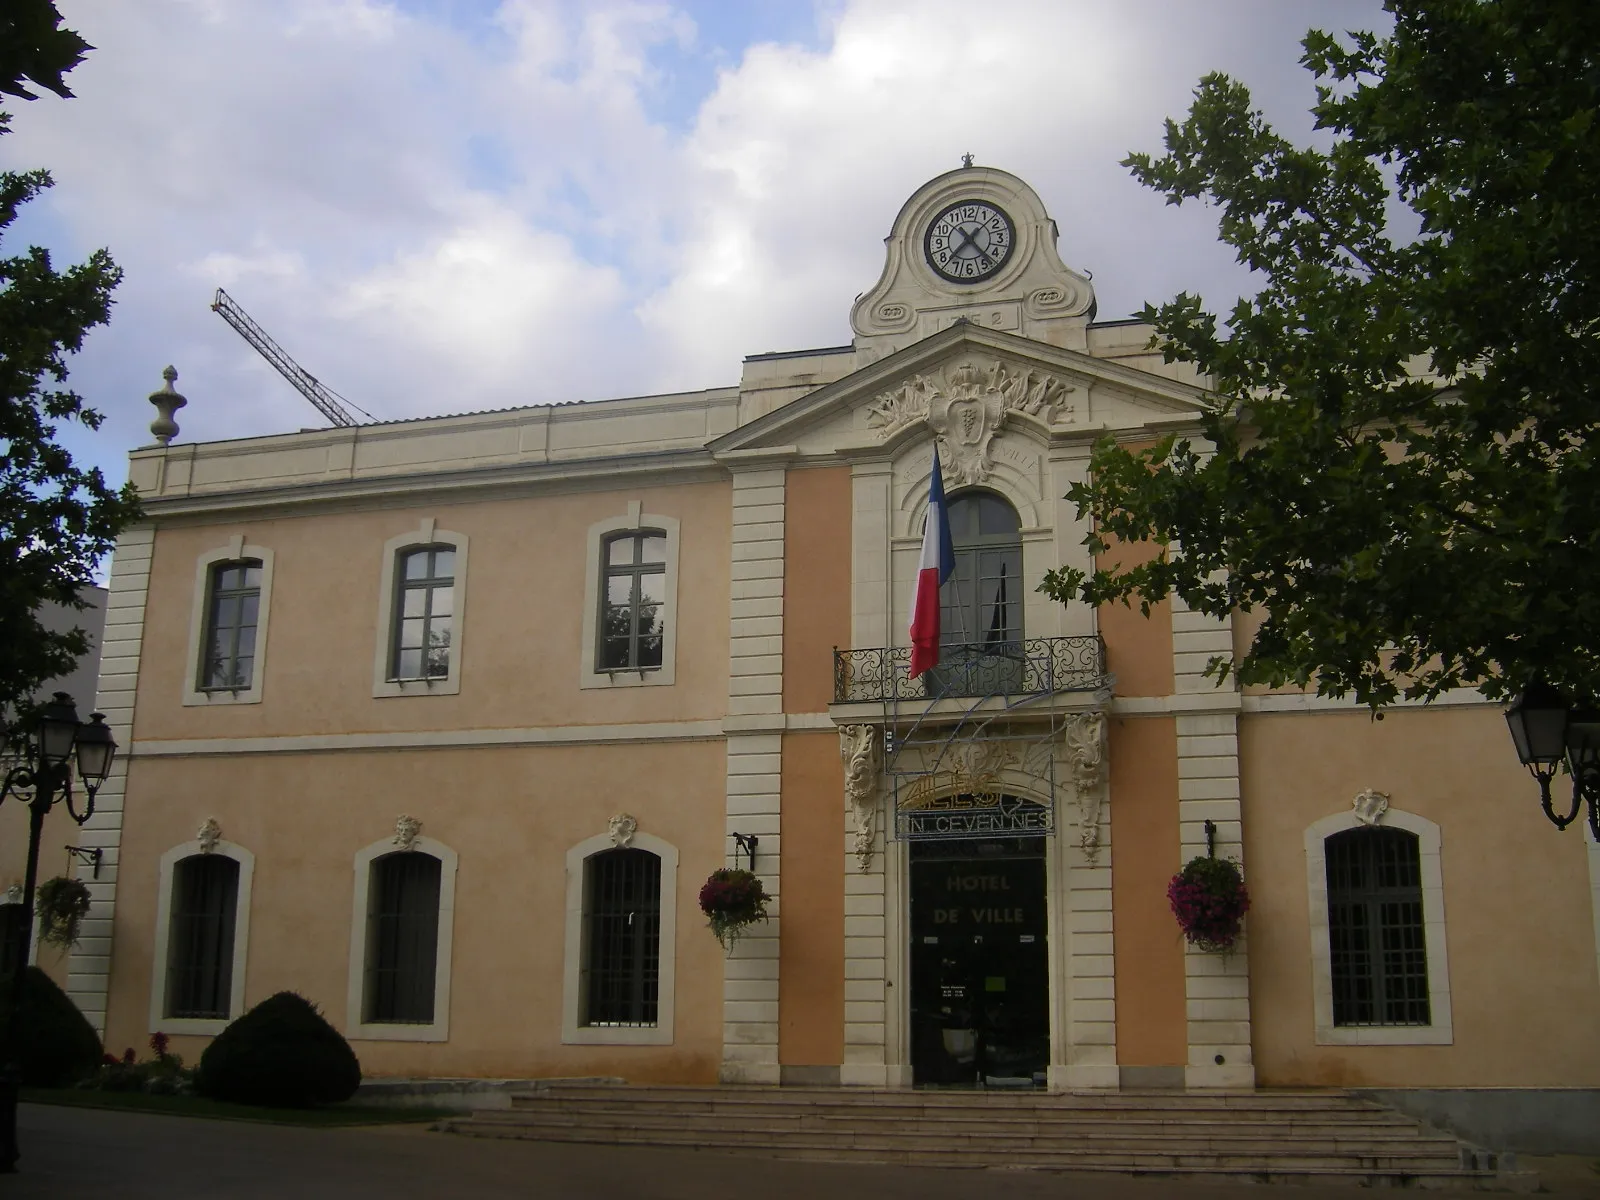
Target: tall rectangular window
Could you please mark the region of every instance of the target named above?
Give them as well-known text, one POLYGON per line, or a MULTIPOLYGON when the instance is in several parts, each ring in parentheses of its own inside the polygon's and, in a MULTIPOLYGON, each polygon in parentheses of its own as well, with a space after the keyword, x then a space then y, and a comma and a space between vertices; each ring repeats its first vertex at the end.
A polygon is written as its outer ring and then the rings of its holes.
POLYGON ((390 678, 396 680, 442 679, 449 675, 455 606, 455 549, 448 545, 435 545, 407 551, 402 555, 398 574, 390 678))
POLYGON ((642 848, 608 850, 590 857, 585 864, 585 913, 587 929, 583 977, 585 1024, 593 1026, 654 1026, 658 1019, 660 951, 660 899, 661 859, 642 848))
POLYGON ((227 856, 201 854, 182 859, 174 866, 167 967, 166 1016, 176 1018, 226 1019, 231 1015, 232 979, 240 863, 227 856))
POLYGON ((248 689, 252 685, 261 589, 262 563, 254 558, 216 564, 211 570, 206 629, 199 668, 198 691, 237 691, 248 689))
POLYGON ((1325 840, 1333 1017, 1334 1026, 1385 1026, 1428 1025, 1431 1020, 1418 837, 1401 829, 1361 828, 1338 833, 1325 840))
POLYGON ((609 537, 604 543, 603 585, 599 627, 598 670, 655 670, 662 666, 665 623, 667 536, 660 530, 642 530, 609 537))
POLYGON ((371 1023, 431 1024, 434 1020, 441 872, 440 859, 414 849, 386 855, 372 862, 369 899, 364 1021, 371 1023))

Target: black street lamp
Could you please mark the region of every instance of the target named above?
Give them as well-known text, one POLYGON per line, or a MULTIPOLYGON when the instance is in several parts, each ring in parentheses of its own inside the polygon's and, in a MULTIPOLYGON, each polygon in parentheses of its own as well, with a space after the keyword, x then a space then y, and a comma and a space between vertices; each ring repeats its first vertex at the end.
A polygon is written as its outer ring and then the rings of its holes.
POLYGON ((0 804, 12 796, 31 810, 22 908, 23 925, 16 943, 14 962, 2 965, 10 971, 7 1041, 9 1061, 0 1070, 0 1172, 14 1172, 19 1154, 16 1131, 16 1111, 22 1071, 17 1060, 22 982, 32 941, 39 849, 45 818, 57 801, 64 801, 73 820, 82 826, 93 815, 95 795, 110 772, 117 745, 102 713, 93 713, 89 723, 80 722, 71 696, 60 691, 38 712, 32 734, 13 741, 6 749, 18 760, 0 783, 0 804), (81 814, 74 800, 70 762, 75 752, 78 778, 87 796, 81 814))
POLYGON ((1561 830, 1574 822, 1586 804, 1590 828, 1596 840, 1600 842, 1600 712, 1592 704, 1572 705, 1558 689, 1538 679, 1519 696, 1505 714, 1520 762, 1528 768, 1540 786, 1542 811, 1561 830), (1555 809, 1551 795, 1551 782, 1563 764, 1573 780, 1571 807, 1564 815, 1555 809))

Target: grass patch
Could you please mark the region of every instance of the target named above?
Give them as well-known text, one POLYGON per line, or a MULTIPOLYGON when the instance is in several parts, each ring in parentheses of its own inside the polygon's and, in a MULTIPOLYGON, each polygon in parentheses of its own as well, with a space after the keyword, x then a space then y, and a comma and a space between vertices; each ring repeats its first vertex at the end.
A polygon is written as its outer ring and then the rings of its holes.
POLYGON ((213 1119, 250 1121, 299 1126, 328 1127, 427 1122, 454 1114, 453 1110, 439 1108, 338 1105, 304 1109, 271 1108, 236 1104, 192 1095, 155 1095, 138 1092, 112 1092, 71 1088, 23 1088, 19 1098, 24 1102, 213 1119))

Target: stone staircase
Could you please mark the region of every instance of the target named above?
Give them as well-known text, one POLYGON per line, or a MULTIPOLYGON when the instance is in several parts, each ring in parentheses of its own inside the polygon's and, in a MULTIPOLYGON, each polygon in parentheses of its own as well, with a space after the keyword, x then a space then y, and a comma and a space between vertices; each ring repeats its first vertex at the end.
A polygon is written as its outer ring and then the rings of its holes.
POLYGON ((1458 1186, 1531 1192, 1538 1180, 1504 1157, 1476 1149, 1380 1105, 1337 1092, 1044 1094, 1040 1093, 791 1088, 630 1086, 554 1082, 512 1097, 512 1107, 445 1120, 442 1129, 469 1136, 612 1145, 674 1147, 792 1159, 1201 1177, 1270 1182, 1344 1182, 1372 1186, 1458 1186))

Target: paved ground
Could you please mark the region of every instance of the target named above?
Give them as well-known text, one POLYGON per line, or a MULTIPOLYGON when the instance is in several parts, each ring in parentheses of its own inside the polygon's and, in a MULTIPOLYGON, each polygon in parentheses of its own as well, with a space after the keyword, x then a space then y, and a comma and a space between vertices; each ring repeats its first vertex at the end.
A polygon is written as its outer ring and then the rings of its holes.
MULTIPOLYGON (((23 1154, 20 1174, 0 1177, 0 1200, 146 1200, 367 1200, 536 1197, 542 1200, 706 1200, 737 1191, 767 1200, 1040 1200, 1155 1200, 1180 1194, 1195 1200, 1266 1199, 1278 1191, 1291 1200, 1352 1200, 1349 1187, 1273 1188, 1120 1177, 802 1163, 684 1151, 487 1141, 432 1133, 420 1126, 324 1130, 23 1104, 18 1122, 23 1154)), ((1551 1194, 1600 1197, 1600 1177, 1587 1161, 1540 1162, 1551 1194)))

